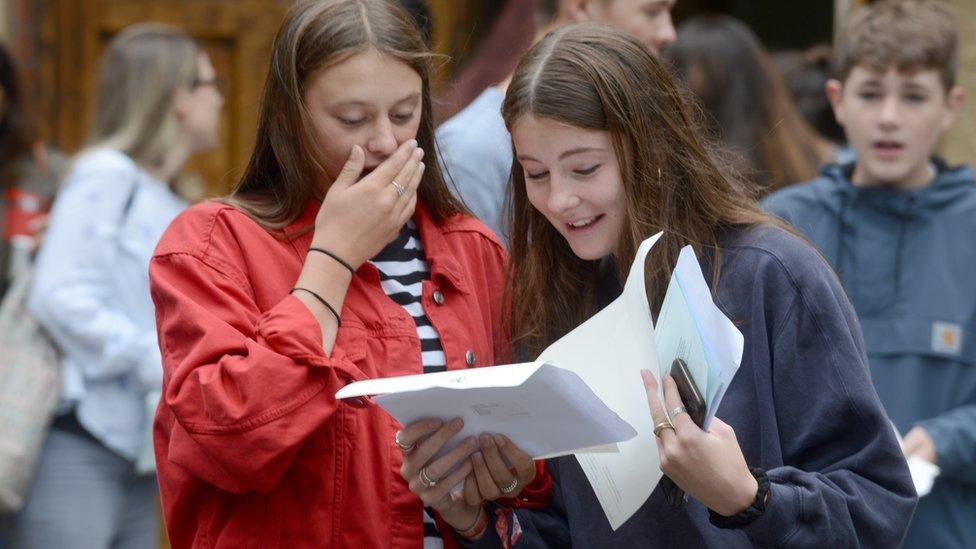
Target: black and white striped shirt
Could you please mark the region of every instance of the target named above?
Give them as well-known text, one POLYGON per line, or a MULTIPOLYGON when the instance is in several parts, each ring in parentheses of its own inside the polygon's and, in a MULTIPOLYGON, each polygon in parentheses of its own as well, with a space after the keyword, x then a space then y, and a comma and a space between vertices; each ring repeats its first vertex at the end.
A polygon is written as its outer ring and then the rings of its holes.
POLYGON ((383 249, 372 261, 380 273, 381 286, 386 294, 409 313, 415 322, 421 345, 421 356, 424 373, 438 372, 446 370, 446 358, 437 332, 431 323, 422 307, 422 282, 429 279, 430 274, 417 227, 411 219, 404 227, 397 238, 383 249))
MULTIPOLYGON (((416 326, 421 346, 421 360, 424 373, 438 372, 446 370, 446 358, 437 332, 422 307, 422 282, 430 278, 430 270, 423 251, 419 230, 411 219, 402 229, 398 238, 386 246, 371 262, 379 271, 381 285, 385 293, 395 302, 403 307, 412 317, 416 326)), ((443 541, 429 512, 425 509, 423 518, 424 526, 424 549, 438 549, 443 547, 443 541)))

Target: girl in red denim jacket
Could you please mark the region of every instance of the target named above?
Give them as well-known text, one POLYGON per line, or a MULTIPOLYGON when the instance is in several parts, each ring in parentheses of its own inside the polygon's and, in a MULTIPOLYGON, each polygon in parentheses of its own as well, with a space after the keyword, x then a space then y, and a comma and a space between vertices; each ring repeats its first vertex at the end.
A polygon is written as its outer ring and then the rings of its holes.
MULTIPOLYGON (((453 543, 449 530, 470 528, 479 511, 449 489, 473 470, 469 460, 452 471, 412 470, 413 455, 423 455, 423 441, 396 439, 398 424, 375 405, 335 401, 336 390, 355 380, 488 365, 505 360, 506 339, 499 325, 505 258, 497 239, 450 194, 434 158, 429 78, 431 55, 407 13, 385 0, 300 1, 289 11, 276 38, 260 112, 256 145, 245 173, 229 198, 191 208, 171 225, 155 252, 150 271, 165 373, 164 392, 155 423, 155 449, 167 528, 174 547, 422 547, 430 537, 453 543), (419 498, 410 492, 403 473, 417 480, 424 471, 428 485, 419 498)), ((540 498, 546 490, 520 490, 527 485, 544 486, 531 460, 519 455, 517 484, 503 495, 540 498)), ((424 436, 449 436, 456 424, 435 422, 424 436)), ((508 469, 495 485, 513 486, 508 469)), ((472 452, 476 443, 466 440, 456 452, 472 452)), ((477 499, 489 499, 496 494, 477 492, 477 499)))

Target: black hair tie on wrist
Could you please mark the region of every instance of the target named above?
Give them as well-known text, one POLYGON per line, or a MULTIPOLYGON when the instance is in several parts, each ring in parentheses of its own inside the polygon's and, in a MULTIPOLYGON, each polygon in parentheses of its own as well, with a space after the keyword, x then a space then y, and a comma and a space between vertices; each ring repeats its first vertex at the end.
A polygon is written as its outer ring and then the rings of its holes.
POLYGON ((330 311, 335 318, 337 322, 337 327, 341 327, 341 321, 340 316, 336 309, 317 293, 311 290, 301 287, 296 287, 291 290, 291 293, 300 290, 305 292, 311 295, 330 311))
POLYGON ((753 503, 747 508, 741 512, 728 517, 719 514, 709 509, 709 518, 711 523, 718 528, 728 529, 741 528, 753 522, 764 514, 769 503, 770 489, 770 481, 765 471, 760 468, 750 468, 750 471, 757 481, 758 485, 756 497, 753 503))
POLYGON ((327 250, 321 248, 315 247, 310 247, 308 252, 317 252, 325 255, 331 258, 343 266, 348 269, 351 274, 355 275, 355 270, 351 264, 341 258, 337 255, 327 250))

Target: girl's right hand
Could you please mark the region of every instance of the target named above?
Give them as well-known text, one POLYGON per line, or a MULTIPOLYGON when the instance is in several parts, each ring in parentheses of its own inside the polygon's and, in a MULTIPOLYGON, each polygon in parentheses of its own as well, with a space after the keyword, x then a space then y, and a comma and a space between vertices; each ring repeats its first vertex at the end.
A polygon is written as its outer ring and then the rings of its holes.
POLYGON ((394 153, 365 177, 360 178, 364 165, 365 153, 361 147, 354 146, 348 160, 326 194, 316 219, 312 246, 324 248, 341 257, 355 268, 373 257, 398 235, 402 227, 413 214, 417 198, 417 192, 425 167, 422 161, 424 151, 417 146, 416 140, 409 140, 401 145, 394 153), (406 191, 398 194, 397 185, 406 191))

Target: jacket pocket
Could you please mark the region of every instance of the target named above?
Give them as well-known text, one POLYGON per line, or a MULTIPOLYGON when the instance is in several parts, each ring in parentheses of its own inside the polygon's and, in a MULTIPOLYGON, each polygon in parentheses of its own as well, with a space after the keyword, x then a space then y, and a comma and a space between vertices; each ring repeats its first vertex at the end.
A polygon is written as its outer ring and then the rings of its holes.
POLYGON ((972 326, 947 319, 945 320, 903 316, 887 316, 883 317, 862 317, 860 321, 869 357, 890 357, 902 355, 912 355, 929 358, 942 359, 972 366, 976 352, 976 343, 972 326))

